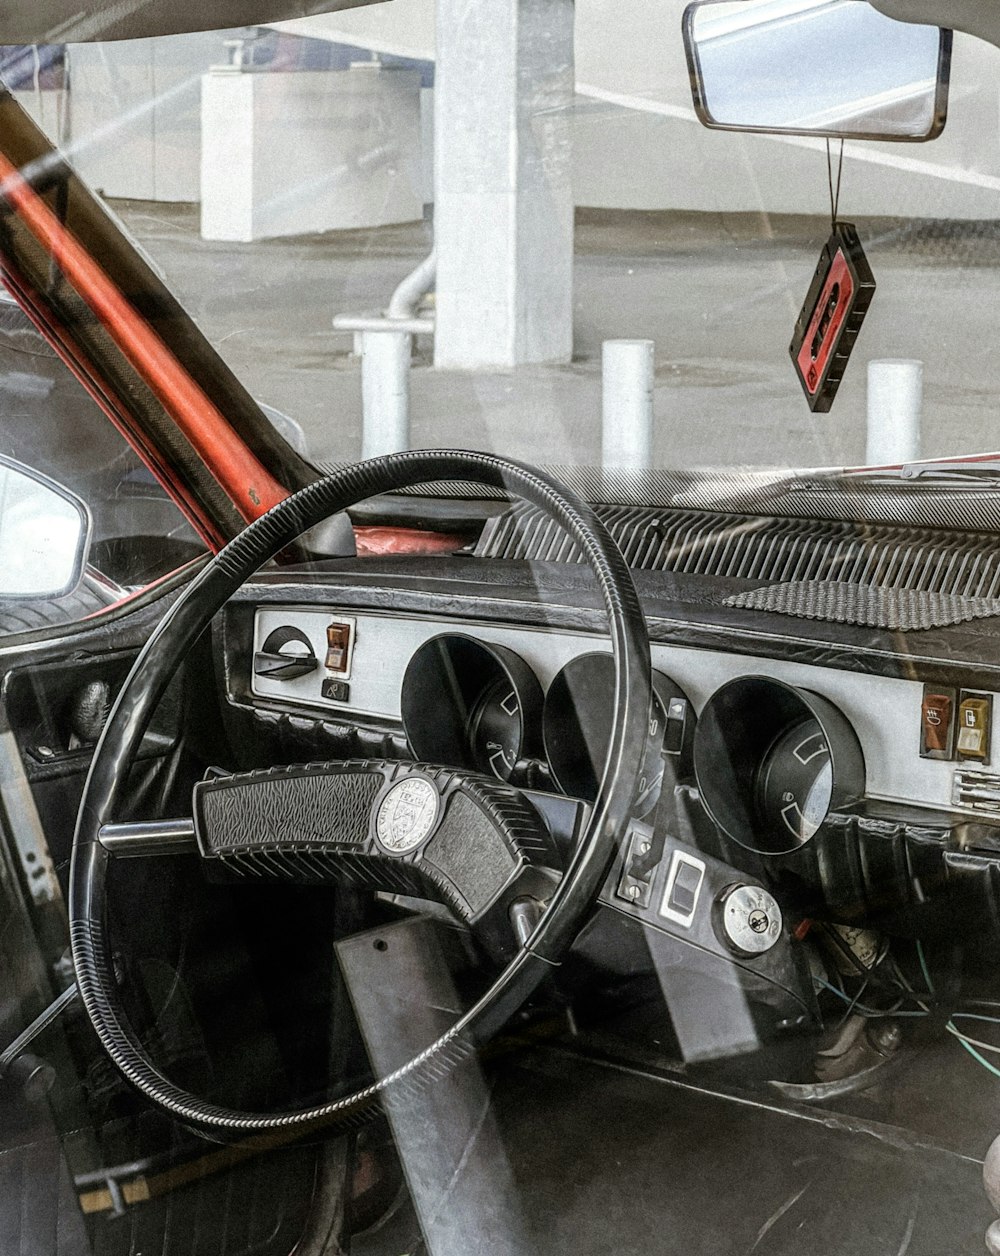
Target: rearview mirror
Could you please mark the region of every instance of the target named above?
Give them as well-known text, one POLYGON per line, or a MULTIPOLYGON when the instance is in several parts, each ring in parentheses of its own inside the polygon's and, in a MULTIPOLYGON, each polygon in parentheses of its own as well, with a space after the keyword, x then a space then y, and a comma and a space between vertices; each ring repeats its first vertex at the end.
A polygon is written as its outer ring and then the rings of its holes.
POLYGON ((46 477, 12 460, 0 457, 0 598, 32 599, 54 597, 69 594, 76 588, 82 576, 89 547, 91 523, 86 505, 68 491, 46 477))
POLYGON ((696 114, 705 126, 718 129, 840 138, 921 142, 941 134, 946 118, 952 32, 930 26, 899 22, 884 16, 864 0, 699 0, 684 11, 683 32, 696 114))

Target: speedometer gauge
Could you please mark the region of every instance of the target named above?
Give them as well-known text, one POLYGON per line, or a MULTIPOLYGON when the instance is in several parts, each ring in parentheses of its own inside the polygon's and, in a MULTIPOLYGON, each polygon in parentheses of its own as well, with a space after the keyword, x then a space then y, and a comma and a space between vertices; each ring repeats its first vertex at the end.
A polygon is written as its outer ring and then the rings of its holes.
MULTIPOLYGON (((610 654, 590 653, 575 657, 554 678, 545 699, 543 725, 545 746, 551 770, 560 788, 570 796, 594 801, 609 748, 616 691, 613 661, 610 654)), ((668 677, 656 671, 652 675, 652 704, 648 735, 643 745, 632 747, 630 752, 642 763, 633 813, 639 820, 652 814, 660 797, 666 772, 679 779, 687 775, 689 769, 690 741, 694 724, 692 709, 684 692, 668 677)))

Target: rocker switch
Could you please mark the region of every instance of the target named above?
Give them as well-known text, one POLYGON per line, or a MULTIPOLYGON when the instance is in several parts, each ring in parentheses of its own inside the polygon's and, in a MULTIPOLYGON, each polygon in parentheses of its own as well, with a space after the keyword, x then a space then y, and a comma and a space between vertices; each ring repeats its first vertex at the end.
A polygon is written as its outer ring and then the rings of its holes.
POLYGON ((702 860, 677 848, 673 853, 660 910, 661 916, 687 928, 691 926, 696 913, 707 866, 702 860))
POLYGON ((335 678, 346 680, 350 678, 351 666, 355 633, 355 621, 351 619, 333 621, 326 627, 327 649, 325 661, 325 670, 335 678))

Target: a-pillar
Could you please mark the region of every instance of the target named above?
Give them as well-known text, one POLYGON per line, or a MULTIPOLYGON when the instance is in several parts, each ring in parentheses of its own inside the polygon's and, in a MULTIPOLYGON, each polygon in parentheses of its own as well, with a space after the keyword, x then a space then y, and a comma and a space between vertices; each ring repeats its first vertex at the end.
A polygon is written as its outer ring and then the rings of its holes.
POLYGON ((569 361, 572 350, 573 192, 572 188, 573 0, 437 0, 437 51, 435 81, 435 237, 438 259, 436 294, 435 366, 461 369, 569 361))

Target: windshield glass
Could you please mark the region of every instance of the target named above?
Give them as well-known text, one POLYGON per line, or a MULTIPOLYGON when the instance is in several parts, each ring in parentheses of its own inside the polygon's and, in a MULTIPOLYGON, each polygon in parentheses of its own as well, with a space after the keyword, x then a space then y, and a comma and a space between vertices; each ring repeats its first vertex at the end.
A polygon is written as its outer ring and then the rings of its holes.
POLYGON ((472 64, 437 83, 431 6, 393 5, 266 28, 62 49, 16 58, 18 97, 63 144, 87 182, 99 189, 250 392, 294 419, 314 460, 343 462, 367 453, 408 445, 477 447, 555 466, 638 461, 656 468, 809 467, 951 456, 994 448, 990 319, 1000 177, 985 139, 994 123, 997 50, 969 37, 955 37, 949 118, 943 136, 926 146, 848 141, 843 150, 838 217, 856 224, 878 287, 831 413, 811 414, 789 359, 789 342, 831 223, 827 157, 823 139, 708 132, 695 120, 679 27, 681 7, 631 3, 624 14, 594 0, 526 35, 531 87, 505 103, 499 74, 477 87, 485 119, 467 114, 472 64), (869 363, 902 358, 914 417, 894 459, 868 438, 869 363), (387 312, 396 289, 428 256, 437 234, 439 265, 434 279, 418 276, 397 301, 414 334, 381 335, 364 321, 387 312), (629 428, 635 390, 651 389, 651 417, 629 428), (642 346, 602 354, 605 341, 651 341, 642 346), (58 65, 72 67, 72 109, 58 65), (511 158, 495 175, 487 172, 503 152, 511 158))

